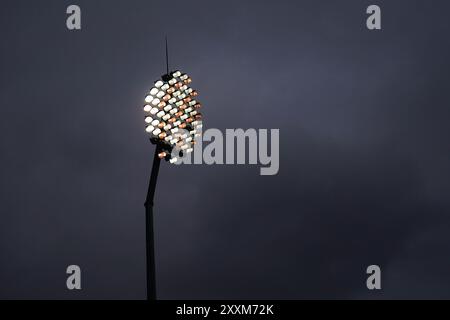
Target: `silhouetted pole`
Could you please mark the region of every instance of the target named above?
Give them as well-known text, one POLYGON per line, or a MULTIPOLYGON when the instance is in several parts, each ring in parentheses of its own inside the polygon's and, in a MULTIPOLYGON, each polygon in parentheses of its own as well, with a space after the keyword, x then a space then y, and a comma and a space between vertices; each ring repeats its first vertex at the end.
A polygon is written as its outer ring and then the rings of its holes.
MULTIPOLYGON (((146 245, 147 279, 147 300, 156 300, 156 287, 155 264, 154 239, 154 223, 153 212, 154 198, 160 164, 161 160, 158 155, 163 151, 161 147, 156 141, 156 145, 151 174, 148 189, 145 205, 146 213, 146 245)), ((165 39, 166 53, 166 64, 167 76, 169 76, 169 64, 168 41, 166 35, 165 39)))
POLYGON ((149 184, 147 196, 145 204, 146 212, 146 247, 147 269, 147 300, 156 300, 156 288, 155 265, 154 239, 153 216, 153 211, 154 197, 158 175, 161 159, 157 156, 160 152, 160 148, 157 144, 155 151, 150 179, 149 184))
POLYGON ((166 73, 168 76, 169 72, 169 59, 168 44, 168 39, 166 35, 165 39, 166 51, 166 71, 167 71, 166 73))

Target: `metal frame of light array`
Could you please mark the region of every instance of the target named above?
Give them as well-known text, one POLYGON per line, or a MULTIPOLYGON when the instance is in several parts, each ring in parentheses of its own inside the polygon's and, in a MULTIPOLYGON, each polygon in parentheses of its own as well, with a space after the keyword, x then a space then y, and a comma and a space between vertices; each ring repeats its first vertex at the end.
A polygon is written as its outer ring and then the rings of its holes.
POLYGON ((161 80, 157 80, 145 98, 145 103, 144 110, 145 114, 146 131, 150 134, 152 143, 159 145, 162 150, 158 157, 174 163, 178 161, 178 157, 172 157, 172 152, 174 148, 178 148, 181 157, 185 153, 191 153, 196 142, 195 139, 201 135, 202 125, 202 116, 199 110, 202 105, 194 98, 199 94, 188 85, 193 81, 187 74, 183 74, 179 70, 162 76, 161 80))

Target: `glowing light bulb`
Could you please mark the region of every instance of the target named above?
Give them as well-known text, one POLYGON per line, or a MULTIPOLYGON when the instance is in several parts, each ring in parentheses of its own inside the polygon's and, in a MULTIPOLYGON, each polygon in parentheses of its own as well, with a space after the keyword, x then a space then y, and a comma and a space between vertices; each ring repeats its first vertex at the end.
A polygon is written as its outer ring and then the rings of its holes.
POLYGON ((154 135, 157 136, 162 132, 159 128, 157 130, 156 128, 153 132, 154 135))
POLYGON ((160 159, 164 159, 167 155, 167 153, 166 152, 162 152, 158 154, 158 156, 160 159))
POLYGON ((160 108, 162 108, 166 106, 166 102, 162 101, 158 104, 159 109, 160 108))
POLYGON ((175 88, 171 87, 169 87, 166 92, 169 94, 173 94, 175 92, 175 88))
POLYGON ((162 118, 165 114, 165 112, 164 111, 160 111, 157 115, 157 117, 162 118))

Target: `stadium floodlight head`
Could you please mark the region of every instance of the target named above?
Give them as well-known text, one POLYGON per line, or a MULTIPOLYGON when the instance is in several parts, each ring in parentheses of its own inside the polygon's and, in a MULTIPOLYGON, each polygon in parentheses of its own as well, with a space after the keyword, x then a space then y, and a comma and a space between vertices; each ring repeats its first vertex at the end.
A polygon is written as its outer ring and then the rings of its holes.
POLYGON ((179 71, 169 72, 167 38, 166 39, 166 74, 156 81, 144 98, 145 104, 143 108, 144 112, 145 131, 150 135, 150 141, 156 145, 152 168, 145 205, 146 211, 146 243, 147 265, 147 300, 156 300, 156 288, 153 219, 153 202, 161 159, 174 163, 187 154, 193 152, 197 137, 201 136, 202 126, 201 104, 197 100, 198 92, 190 87, 192 80, 188 75, 179 71))
POLYGON ((202 105, 195 99, 198 95, 197 91, 188 86, 192 81, 188 75, 179 71, 175 71, 164 75, 159 80, 155 81, 154 85, 145 97, 145 103, 144 107, 146 132, 150 135, 151 142, 157 146, 159 158, 174 163, 186 154, 191 153, 197 137, 201 136, 202 124, 202 116, 199 110, 202 105))

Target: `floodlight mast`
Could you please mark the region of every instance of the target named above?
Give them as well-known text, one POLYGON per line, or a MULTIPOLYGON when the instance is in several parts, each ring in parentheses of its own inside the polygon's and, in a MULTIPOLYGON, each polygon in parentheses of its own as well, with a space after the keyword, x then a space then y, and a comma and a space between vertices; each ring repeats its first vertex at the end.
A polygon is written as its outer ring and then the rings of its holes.
POLYGON ((156 286, 155 265, 154 242, 153 209, 154 201, 154 197, 159 170, 161 160, 158 155, 160 151, 160 147, 157 143, 155 150, 151 174, 149 182, 148 190, 145 204, 146 214, 146 253, 147 275, 147 300, 156 300, 156 286))
MULTIPOLYGON (((163 149, 160 143, 156 142, 155 150, 147 194, 145 205, 146 215, 146 248, 147 280, 147 300, 157 300, 156 291, 155 257, 154 242, 154 219, 153 214, 154 198, 161 159, 159 154, 163 149)), ((166 71, 167 69, 166 77, 169 77, 169 71, 168 43, 166 35, 165 41, 166 45, 166 71)))

